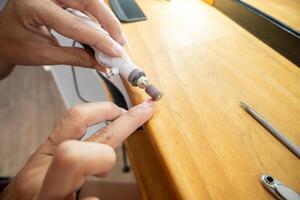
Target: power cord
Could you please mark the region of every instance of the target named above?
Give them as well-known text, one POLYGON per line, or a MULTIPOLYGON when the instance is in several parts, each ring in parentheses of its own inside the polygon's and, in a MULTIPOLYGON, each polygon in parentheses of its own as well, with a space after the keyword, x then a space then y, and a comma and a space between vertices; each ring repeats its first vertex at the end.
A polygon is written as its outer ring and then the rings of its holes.
POLYGON ((79 90, 79 88, 76 75, 75 68, 74 66, 71 66, 72 75, 75 88, 76 93, 78 97, 82 102, 86 103, 90 103, 91 102, 87 100, 83 97, 82 96, 79 90))
MULTIPOLYGON (((90 103, 90 101, 86 100, 81 94, 79 88, 77 79, 76 74, 75 68, 72 64, 71 68, 73 80, 75 88, 76 93, 78 97, 82 102, 86 103, 90 103)), ((75 47, 76 43, 75 39, 74 41, 73 39, 72 47, 75 47)))

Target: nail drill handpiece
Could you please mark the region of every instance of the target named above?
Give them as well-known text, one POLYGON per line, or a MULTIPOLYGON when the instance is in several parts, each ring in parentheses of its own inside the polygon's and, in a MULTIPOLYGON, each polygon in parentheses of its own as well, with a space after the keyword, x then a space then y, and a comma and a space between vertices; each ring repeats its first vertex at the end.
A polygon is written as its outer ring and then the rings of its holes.
MULTIPOLYGON (((119 73, 123 78, 130 82, 132 86, 138 87, 145 90, 146 93, 156 101, 160 100, 162 96, 162 92, 157 88, 154 85, 150 84, 145 74, 142 70, 131 61, 131 59, 119 43, 112 39, 111 39, 115 49, 117 49, 121 56, 119 57, 111 57, 96 49, 91 47, 94 51, 96 60, 102 65, 110 69, 108 76, 109 77, 113 76, 119 73)), ((108 33, 98 24, 86 15, 79 11, 71 9, 68 9, 68 11, 84 20, 86 23, 96 29, 101 34, 108 35, 108 33)))

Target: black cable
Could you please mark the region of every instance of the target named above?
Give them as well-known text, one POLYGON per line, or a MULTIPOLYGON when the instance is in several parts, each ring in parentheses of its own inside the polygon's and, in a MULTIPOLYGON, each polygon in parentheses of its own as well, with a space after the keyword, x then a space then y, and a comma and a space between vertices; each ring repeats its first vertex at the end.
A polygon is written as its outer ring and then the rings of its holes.
POLYGON ((123 158, 123 172, 126 173, 130 172, 130 167, 127 160, 126 148, 123 142, 122 145, 122 152, 123 156, 122 154, 123 158))
MULTIPOLYGON (((75 68, 72 64, 71 68, 73 77, 74 87, 75 85, 75 90, 79 99, 83 102, 87 103, 91 102, 82 97, 82 94, 81 96, 80 92, 77 79, 75 69, 75 68)), ((76 43, 75 39, 74 41, 73 39, 72 47, 75 47, 76 43)))
POLYGON ((79 89, 77 80, 75 71, 75 67, 73 66, 71 66, 71 67, 73 78, 75 89, 76 92, 78 97, 82 102, 88 103, 91 102, 87 100, 81 96, 79 89))

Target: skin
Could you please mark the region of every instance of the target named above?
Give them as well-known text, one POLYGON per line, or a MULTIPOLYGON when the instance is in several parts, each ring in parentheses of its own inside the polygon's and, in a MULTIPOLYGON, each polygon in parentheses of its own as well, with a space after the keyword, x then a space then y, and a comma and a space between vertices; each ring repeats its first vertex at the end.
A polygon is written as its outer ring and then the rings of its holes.
POLYGON ((32 66, 58 64, 63 64, 102 69, 101 66, 97 64, 96 60, 81 48, 64 47, 60 46, 57 40, 49 30, 53 30, 67 37, 91 46, 111 56, 119 56, 118 50, 114 48, 111 38, 124 45, 127 41, 120 27, 120 23, 105 3, 101 0, 9 0, 6 5, 0 13, 0 42, 1 46, 0 51, 0 78, 4 77, 11 72, 15 65, 28 65, 32 66), (84 21, 68 12, 63 8, 72 8, 84 12, 100 23, 101 25, 110 35, 101 35, 94 29, 87 25, 84 21))
MULTIPOLYGON (((45 200, 49 199, 62 200, 75 199, 75 191, 84 184, 86 176, 93 175, 101 177, 108 173, 114 165, 116 158, 114 148, 123 141, 140 126, 150 119, 154 112, 154 103, 151 99, 127 111, 126 111, 111 103, 106 102, 90 103, 76 106, 67 111, 47 139, 30 158, 25 165, 0 196, 0 199, 45 200), (114 121, 106 127, 97 131, 95 135, 85 141, 80 141, 88 127, 107 120, 114 121)), ((124 46, 127 40, 121 30, 119 22, 102 0, 9 0, 5 7, 0 13, 0 79, 6 77, 13 69, 15 65, 28 65, 32 66, 62 64, 94 68, 105 71, 103 67, 97 64, 96 60, 81 48, 65 47, 60 46, 57 40, 49 30, 54 30, 59 33, 82 43, 87 44, 111 56, 119 56, 118 50, 114 49, 112 38, 124 46), (86 24, 79 18, 67 12, 64 8, 71 8, 82 11, 99 22, 110 35, 102 35, 86 24)), ((98 199, 93 197, 84 199, 98 199)))
MULTIPOLYGON (((15 199, 30 200, 34 199, 53 200, 66 200, 75 199, 75 191, 84 184, 86 176, 93 175, 102 177, 112 169, 116 159, 114 149, 132 133, 150 119, 154 112, 155 103, 151 100, 148 100, 143 103, 127 111, 110 102, 100 102, 84 104, 76 106, 67 111, 47 139, 31 157, 26 164, 4 191, 0 199, 15 199), (113 122, 98 131, 90 138, 85 141, 79 141, 83 136, 87 128, 92 125, 107 120, 113 120, 113 122)), ((84 199, 98 199, 95 197, 90 197, 84 199)))

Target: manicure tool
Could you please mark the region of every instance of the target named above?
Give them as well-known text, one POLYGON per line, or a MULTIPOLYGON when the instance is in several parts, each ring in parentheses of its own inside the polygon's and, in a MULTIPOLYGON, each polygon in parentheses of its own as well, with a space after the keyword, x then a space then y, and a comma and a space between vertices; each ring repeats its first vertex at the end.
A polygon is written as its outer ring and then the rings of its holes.
POLYGON ((285 185, 278 180, 269 175, 265 175, 265 174, 261 176, 261 184, 278 199, 281 200, 300 200, 300 194, 295 191, 286 185, 285 185))
POLYGON ((300 158, 300 149, 297 145, 293 143, 284 135, 276 129, 267 121, 252 108, 245 103, 244 102, 240 102, 240 106, 246 111, 254 118, 265 128, 275 137, 283 144, 292 152, 299 158, 300 158))
MULTIPOLYGON (((129 56, 120 44, 111 38, 110 38, 113 45, 115 49, 117 49, 120 54, 120 57, 111 57, 107 55, 93 47, 91 47, 95 53, 95 58, 98 62, 100 64, 110 69, 110 71, 106 74, 109 78, 117 74, 119 74, 125 79, 130 82, 132 86, 138 87, 145 90, 145 92, 155 100, 159 100, 162 96, 162 92, 149 82, 145 74, 138 66, 134 64, 129 56)), ((66 9, 71 13, 82 19, 84 21, 89 25, 94 28, 102 35, 110 35, 103 28, 89 17, 83 13, 79 11, 71 9, 66 9)))

